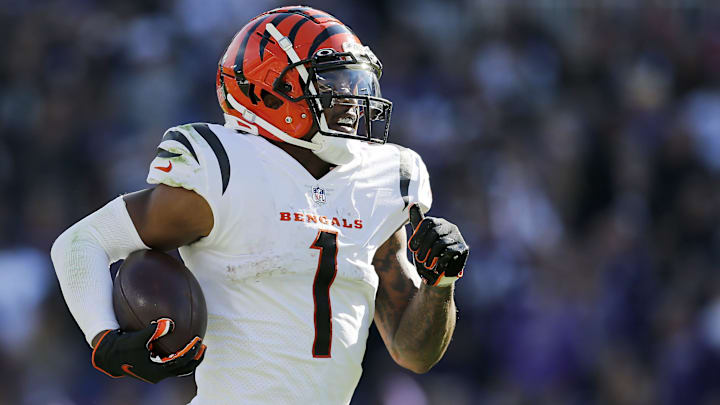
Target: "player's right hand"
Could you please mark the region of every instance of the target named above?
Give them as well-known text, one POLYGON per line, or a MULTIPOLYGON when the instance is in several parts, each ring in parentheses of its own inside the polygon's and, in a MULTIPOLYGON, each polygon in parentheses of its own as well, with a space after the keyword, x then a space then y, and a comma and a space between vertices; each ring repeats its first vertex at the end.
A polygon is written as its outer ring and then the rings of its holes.
POLYGON ((151 350, 152 342, 171 332, 174 327, 174 322, 168 318, 161 318, 142 330, 134 332, 124 332, 120 330, 110 330, 104 333, 96 344, 92 354, 92 363, 95 368, 114 378, 119 378, 128 375, 146 382, 156 383, 168 377, 181 376, 191 374, 202 361, 204 357, 206 347, 200 337, 196 337, 181 350, 167 357, 162 357, 154 355, 151 350))

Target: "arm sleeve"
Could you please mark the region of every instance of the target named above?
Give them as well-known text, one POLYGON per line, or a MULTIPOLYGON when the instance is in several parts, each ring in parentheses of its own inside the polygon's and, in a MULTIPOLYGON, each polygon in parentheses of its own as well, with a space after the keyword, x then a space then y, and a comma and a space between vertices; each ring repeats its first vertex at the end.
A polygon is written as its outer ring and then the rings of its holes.
POLYGON ((148 248, 141 240, 128 213, 122 195, 87 217, 70 227, 57 238, 51 249, 51 256, 64 298, 72 315, 85 335, 87 342, 91 345, 94 337, 100 332, 107 329, 118 329, 118 324, 113 310, 112 295, 113 284, 109 270, 109 264, 126 257, 134 251, 148 248))

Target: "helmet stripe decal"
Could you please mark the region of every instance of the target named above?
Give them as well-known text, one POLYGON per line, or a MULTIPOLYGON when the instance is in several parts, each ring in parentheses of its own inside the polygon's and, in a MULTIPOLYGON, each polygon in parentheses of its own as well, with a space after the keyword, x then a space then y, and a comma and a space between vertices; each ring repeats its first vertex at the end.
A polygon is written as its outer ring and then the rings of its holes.
POLYGON ((306 57, 308 58, 312 57, 319 46, 328 39, 332 36, 344 33, 349 34, 354 36, 354 34, 350 31, 343 25, 338 24, 334 24, 324 29, 314 40, 306 57))
POLYGON ((295 42, 295 38, 301 26, 310 20, 306 18, 303 18, 294 25, 290 31, 290 32, 287 37, 294 44, 295 42))
POLYGON ((209 127, 208 124, 192 124, 193 129, 204 138, 216 156, 221 173, 222 183, 222 195, 226 190, 229 184, 230 170, 230 165, 228 156, 226 150, 217 136, 209 127))
POLYGON ((306 14, 308 15, 314 19, 315 18, 326 18, 334 20, 338 19, 329 14, 316 9, 313 9, 308 7, 304 9, 309 13, 314 13, 312 14, 306 14))
POLYGON ((252 35, 259 26, 270 17, 266 16, 257 21, 248 31, 242 41, 238 49, 237 54, 235 60, 235 64, 234 68, 236 76, 236 80, 240 81, 242 79, 244 82, 243 66, 244 54, 249 40, 252 35))
POLYGON ((317 18, 329 18, 334 20, 339 21, 338 19, 323 11, 310 7, 303 7, 301 8, 309 13, 312 13, 311 16, 317 18))
MULTIPOLYGON (((265 30, 259 45, 259 53, 261 61, 263 60, 264 56, 264 51, 270 39, 270 34, 265 30)), ((285 13, 287 14, 282 14, 275 17, 270 23, 276 26, 285 19, 293 15, 294 14, 285 13)))
POLYGON ((308 14, 304 13, 302 9, 290 9, 288 10, 284 10, 284 12, 295 14, 299 15, 314 22, 314 23, 318 23, 318 21, 312 16, 308 14))
POLYGON ((336 18, 330 15, 319 10, 314 9, 310 7, 298 7, 294 8, 282 9, 275 12, 286 12, 301 15, 309 19, 318 24, 321 23, 315 19, 317 18, 327 18, 337 20, 336 18), (315 14, 308 14, 313 13, 315 14))

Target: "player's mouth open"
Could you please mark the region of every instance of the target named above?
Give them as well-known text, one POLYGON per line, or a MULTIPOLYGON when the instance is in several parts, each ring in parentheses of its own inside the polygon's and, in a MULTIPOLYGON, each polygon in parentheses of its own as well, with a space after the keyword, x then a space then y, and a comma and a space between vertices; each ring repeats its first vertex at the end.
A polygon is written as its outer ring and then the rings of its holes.
POLYGON ((330 120, 330 128, 338 131, 351 134, 356 132, 357 116, 356 114, 348 112, 339 115, 330 120))

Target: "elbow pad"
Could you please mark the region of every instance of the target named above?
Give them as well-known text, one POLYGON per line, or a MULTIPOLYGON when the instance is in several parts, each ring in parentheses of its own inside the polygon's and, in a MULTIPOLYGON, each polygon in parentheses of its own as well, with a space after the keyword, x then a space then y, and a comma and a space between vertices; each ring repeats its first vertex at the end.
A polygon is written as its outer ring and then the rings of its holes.
POLYGON ((115 329, 119 326, 113 310, 112 297, 113 285, 108 265, 118 260, 123 259, 136 250, 149 249, 142 241, 128 213, 122 195, 75 224, 60 235, 54 243, 51 250, 51 256, 59 283, 65 300, 71 313, 83 332, 88 343, 100 332, 107 329, 115 329))

